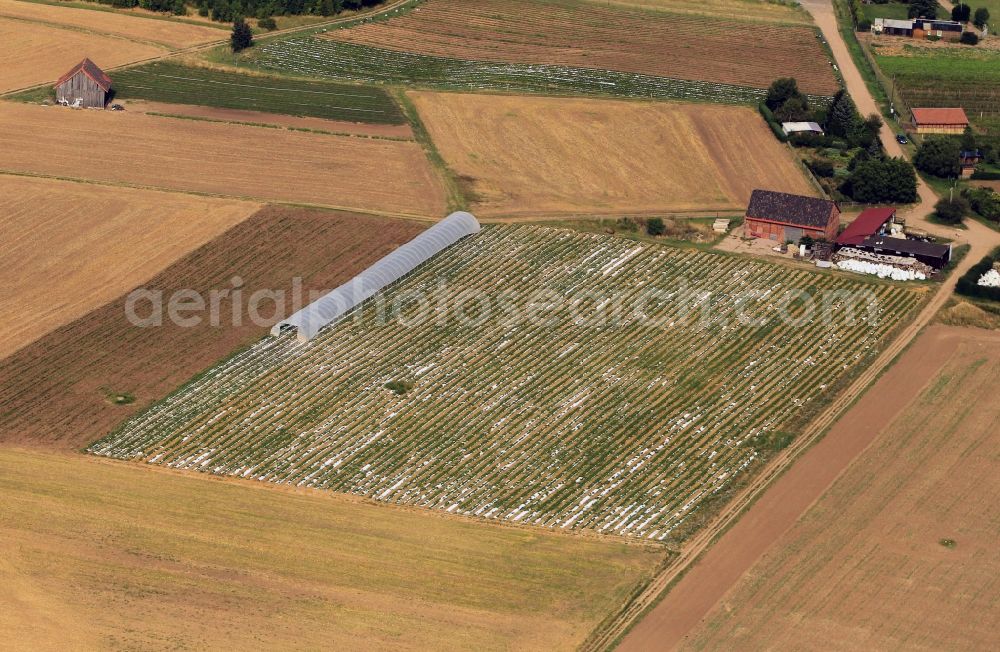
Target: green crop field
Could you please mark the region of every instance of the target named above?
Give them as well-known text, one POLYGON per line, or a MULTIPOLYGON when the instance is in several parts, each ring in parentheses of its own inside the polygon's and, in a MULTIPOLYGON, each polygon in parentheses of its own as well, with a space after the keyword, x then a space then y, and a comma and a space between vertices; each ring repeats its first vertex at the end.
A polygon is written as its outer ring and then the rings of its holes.
POLYGON ((501 90, 567 94, 589 94, 734 103, 758 103, 772 81, 794 69, 801 88, 818 100, 834 95, 839 85, 815 29, 799 23, 755 22, 740 19, 738 11, 712 16, 654 11, 570 0, 429 0, 367 20, 264 41, 244 59, 248 65, 292 75, 440 88, 501 90))
POLYGON ((606 95, 630 97, 753 104, 763 100, 766 90, 715 82, 693 81, 639 74, 556 65, 501 63, 430 56, 338 42, 323 38, 300 36, 266 42, 254 53, 250 63, 266 71, 312 77, 380 83, 418 85, 447 89, 478 89, 563 94, 606 95))
POLYGON ((115 72, 114 82, 117 99, 136 99, 246 110, 360 122, 400 124, 406 121, 399 108, 383 89, 322 81, 311 81, 258 76, 166 62, 157 62, 115 72))
POLYGON ((709 498, 749 470, 766 451, 785 444, 798 426, 833 393, 838 383, 877 352, 882 339, 919 304, 924 293, 900 286, 743 258, 592 234, 527 226, 492 226, 456 244, 305 345, 289 334, 264 340, 219 365, 89 448, 91 453, 219 474, 347 492, 378 500, 525 524, 664 540, 709 498))
POLYGON ((987 122, 1000 116, 1000 51, 969 48, 951 48, 947 49, 906 47, 906 56, 884 56, 875 51, 878 64, 887 77, 894 79, 897 86, 910 107, 936 107, 963 106, 972 122, 987 122))

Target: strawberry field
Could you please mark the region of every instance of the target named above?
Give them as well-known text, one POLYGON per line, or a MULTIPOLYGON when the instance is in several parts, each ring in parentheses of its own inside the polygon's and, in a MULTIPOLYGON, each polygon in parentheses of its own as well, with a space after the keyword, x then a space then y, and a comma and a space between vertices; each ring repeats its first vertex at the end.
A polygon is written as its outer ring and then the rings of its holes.
POLYGON ((491 226, 447 250, 305 345, 290 334, 266 339, 222 363, 90 447, 90 453, 218 474, 346 492, 379 500, 516 523, 664 539, 707 499, 747 471, 767 446, 788 436, 782 429, 829 396, 836 381, 875 354, 883 337, 919 303, 920 294, 905 288, 741 258, 583 233, 526 226, 491 226))

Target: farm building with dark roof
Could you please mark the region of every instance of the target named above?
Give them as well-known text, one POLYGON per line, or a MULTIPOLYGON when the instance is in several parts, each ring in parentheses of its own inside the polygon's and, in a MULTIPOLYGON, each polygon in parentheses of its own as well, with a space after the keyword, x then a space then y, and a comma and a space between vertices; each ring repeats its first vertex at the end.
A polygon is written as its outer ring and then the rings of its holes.
POLYGON ((866 238, 854 247, 874 253, 913 258, 937 269, 944 267, 951 260, 952 248, 950 244, 941 244, 881 235, 874 235, 866 238))
POLYGON ((832 241, 836 238, 839 227, 840 211, 836 203, 830 200, 766 190, 756 189, 752 193, 745 217, 745 232, 748 237, 769 239, 782 243, 790 241, 797 242, 804 236, 832 241))
POLYGON ((61 77, 55 84, 56 96, 58 101, 81 107, 91 107, 104 108, 112 85, 111 79, 95 64, 88 58, 84 58, 81 62, 61 77))

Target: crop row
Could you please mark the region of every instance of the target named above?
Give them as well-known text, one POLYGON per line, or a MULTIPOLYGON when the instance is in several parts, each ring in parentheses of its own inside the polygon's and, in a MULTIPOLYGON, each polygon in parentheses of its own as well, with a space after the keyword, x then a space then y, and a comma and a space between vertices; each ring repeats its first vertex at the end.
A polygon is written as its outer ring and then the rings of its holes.
POLYGON ((186 66, 170 62, 156 62, 120 71, 114 76, 116 97, 236 109, 361 122, 400 124, 405 121, 400 109, 383 89, 322 81, 309 81, 255 76, 207 68, 186 66))
POLYGON ((729 84, 685 80, 639 74, 558 65, 520 64, 456 59, 403 52, 338 42, 323 38, 305 37, 270 42, 260 48, 254 61, 261 69, 311 77, 395 84, 414 84, 453 89, 473 89, 624 96, 740 104, 755 104, 762 100, 767 91, 729 84))
POLYGON ((348 492, 381 500, 494 519, 663 539, 711 494, 726 486, 760 456, 753 444, 820 398, 836 379, 874 353, 881 337, 918 301, 915 294, 901 288, 701 252, 648 245, 609 237, 520 226, 497 226, 459 243, 306 345, 289 336, 267 339, 220 365, 91 447, 93 453, 247 478, 348 492), (379 306, 402 306, 403 319, 378 319, 379 306), (810 309, 797 294, 803 291, 829 310, 810 309), (456 315, 459 297, 466 297, 466 322, 456 315), (863 291, 866 309, 858 309, 857 291, 863 291), (430 317, 415 324, 420 308, 430 317))

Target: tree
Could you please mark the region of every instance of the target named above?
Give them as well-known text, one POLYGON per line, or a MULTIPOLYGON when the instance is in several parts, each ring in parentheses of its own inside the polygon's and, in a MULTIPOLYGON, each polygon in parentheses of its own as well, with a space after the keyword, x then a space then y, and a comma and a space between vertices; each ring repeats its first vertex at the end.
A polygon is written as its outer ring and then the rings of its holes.
POLYGON ((970 127, 967 125, 960 140, 960 149, 964 151, 973 151, 977 150, 977 140, 974 133, 970 127))
POLYGON ((988 9, 982 6, 975 11, 973 19, 973 24, 977 27, 981 29, 988 23, 990 16, 988 9))
POLYGON ((845 90, 841 89, 835 95, 827 112, 825 131, 832 136, 844 138, 849 138, 859 121, 859 116, 853 101, 845 90))
POLYGON ((864 203, 911 203, 917 200, 916 176, 912 166, 902 158, 870 158, 858 163, 841 189, 855 200, 864 203))
POLYGON ((974 46, 978 44, 979 40, 978 36, 975 32, 969 31, 964 31, 960 37, 960 41, 962 44, 974 46))
POLYGON ((765 105, 773 111, 775 111, 793 97, 803 97, 797 86, 797 81, 793 78, 779 78, 772 83, 768 90, 765 101, 765 105))
POLYGON ((951 15, 951 20, 958 22, 964 23, 969 21, 971 13, 971 7, 967 4, 962 4, 956 5, 952 8, 951 15))
POLYGON ((909 18, 936 18, 937 10, 937 0, 910 0, 909 4, 908 15, 909 18))
POLYGON ((801 95, 789 97, 774 113, 776 119, 781 122, 798 121, 806 120, 811 117, 808 105, 807 99, 801 95))
POLYGON ((238 17, 234 22, 231 37, 231 47, 233 52, 239 52, 252 46, 253 44, 253 35, 251 29, 243 17, 238 17))
POLYGON ((960 197, 956 197, 952 201, 944 197, 935 204, 935 215, 938 220, 947 224, 960 224, 968 212, 969 207, 967 201, 960 197))
POLYGON ((654 217, 647 220, 646 226, 647 234, 654 237, 662 235, 667 231, 663 220, 658 217, 654 217))
POLYGON ((957 177, 960 172, 960 163, 959 159, 960 147, 958 140, 951 138, 932 138, 924 141, 917 151, 913 161, 916 167, 922 171, 935 176, 944 178, 957 177))

